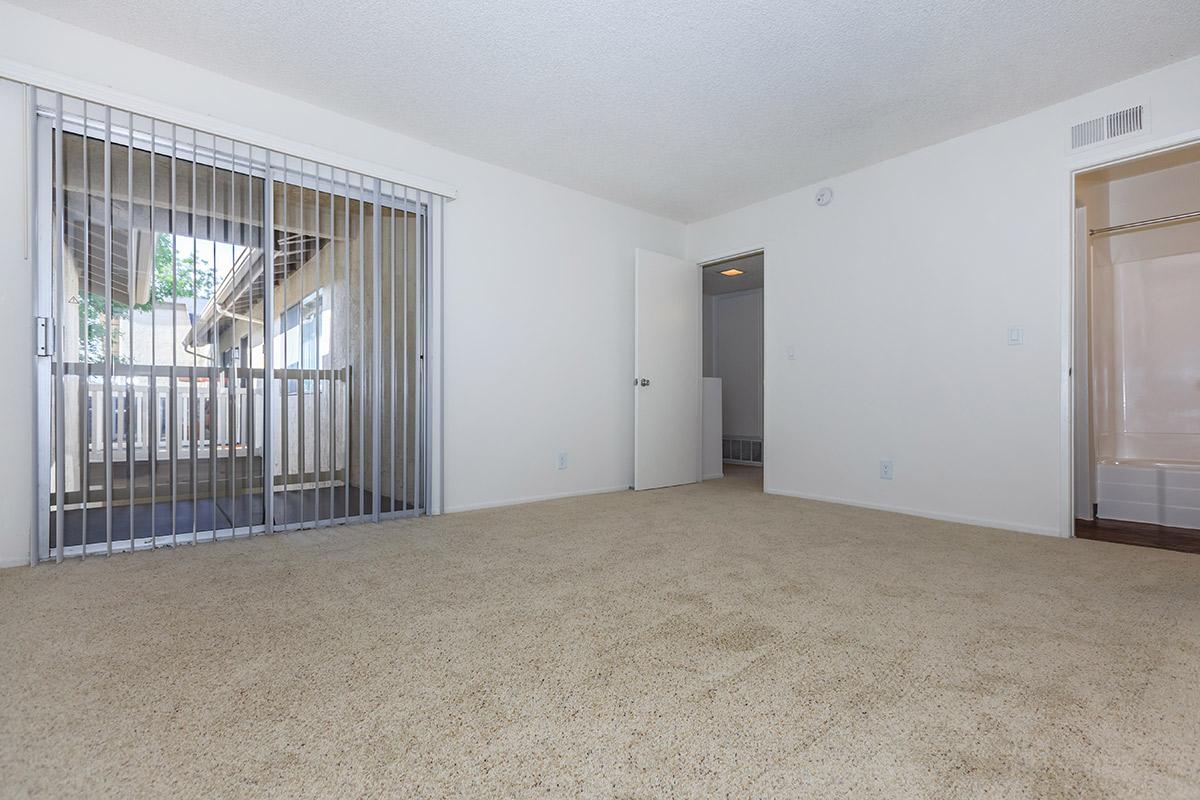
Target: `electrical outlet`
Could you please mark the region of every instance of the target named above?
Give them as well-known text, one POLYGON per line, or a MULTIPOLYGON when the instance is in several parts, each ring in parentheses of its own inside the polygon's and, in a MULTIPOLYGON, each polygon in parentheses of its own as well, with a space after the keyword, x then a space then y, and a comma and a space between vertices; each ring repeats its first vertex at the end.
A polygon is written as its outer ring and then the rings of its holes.
POLYGON ((879 463, 879 478, 885 480, 893 480, 893 464, 892 460, 881 460, 879 463))
POLYGON ((565 451, 560 451, 557 456, 557 470, 565 470, 568 466, 568 453, 565 451))

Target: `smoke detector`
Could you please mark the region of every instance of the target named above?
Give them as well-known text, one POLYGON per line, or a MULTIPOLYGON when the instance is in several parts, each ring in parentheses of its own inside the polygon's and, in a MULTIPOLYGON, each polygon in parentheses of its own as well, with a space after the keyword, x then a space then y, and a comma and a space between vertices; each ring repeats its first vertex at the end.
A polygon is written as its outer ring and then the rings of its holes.
POLYGON ((833 190, 828 187, 822 187, 817 192, 815 198, 816 204, 822 208, 831 204, 833 197, 833 190))

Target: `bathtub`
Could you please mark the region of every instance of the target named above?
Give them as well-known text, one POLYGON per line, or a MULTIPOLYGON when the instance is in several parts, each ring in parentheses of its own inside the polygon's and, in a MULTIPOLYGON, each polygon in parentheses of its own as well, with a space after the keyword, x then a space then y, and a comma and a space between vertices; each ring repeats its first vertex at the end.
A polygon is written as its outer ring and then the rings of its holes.
POLYGON ((1106 458, 1098 461, 1096 468, 1097 515, 1101 518, 1160 524, 1167 526, 1200 529, 1200 462, 1163 460, 1106 458))

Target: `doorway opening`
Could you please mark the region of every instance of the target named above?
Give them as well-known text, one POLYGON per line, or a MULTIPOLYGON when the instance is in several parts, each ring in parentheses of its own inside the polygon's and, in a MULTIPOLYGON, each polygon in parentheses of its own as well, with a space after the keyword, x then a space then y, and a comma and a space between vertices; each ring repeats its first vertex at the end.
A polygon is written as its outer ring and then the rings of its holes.
POLYGON ((702 264, 702 351, 703 415, 702 473, 705 480, 724 477, 727 473, 756 480, 761 488, 764 453, 763 312, 764 286, 764 252, 756 251, 731 258, 702 264))
POLYGON ((1200 553, 1200 347, 1200 157, 1200 144, 1191 144, 1076 173, 1074 191, 1075 312, 1074 319, 1074 503, 1076 536, 1200 553))

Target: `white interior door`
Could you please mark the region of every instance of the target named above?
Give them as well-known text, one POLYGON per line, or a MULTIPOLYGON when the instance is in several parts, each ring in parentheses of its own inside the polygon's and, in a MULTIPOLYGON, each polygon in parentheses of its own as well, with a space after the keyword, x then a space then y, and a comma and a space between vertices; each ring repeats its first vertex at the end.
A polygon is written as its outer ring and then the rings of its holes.
POLYGON ((670 256, 639 249, 635 253, 635 363, 634 488, 640 490, 697 482, 701 479, 702 396, 701 391, 701 272, 697 265, 670 256))

